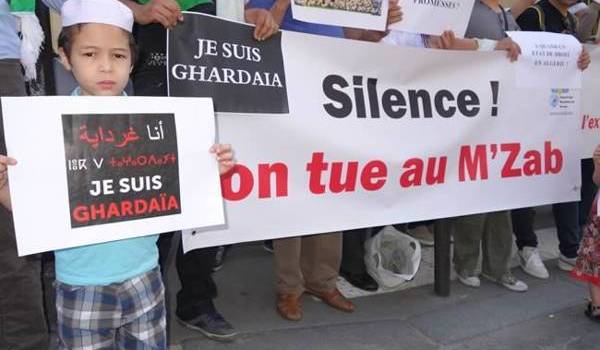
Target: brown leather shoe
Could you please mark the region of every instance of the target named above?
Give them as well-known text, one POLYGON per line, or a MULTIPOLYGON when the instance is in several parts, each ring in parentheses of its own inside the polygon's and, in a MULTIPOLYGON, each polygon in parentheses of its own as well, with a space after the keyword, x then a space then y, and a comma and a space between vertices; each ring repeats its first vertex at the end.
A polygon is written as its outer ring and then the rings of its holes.
POLYGON ((333 290, 328 292, 320 292, 315 290, 307 289, 307 293, 308 293, 317 297, 330 306, 336 309, 346 312, 353 312, 355 309, 355 305, 350 301, 343 296, 337 288, 333 290))
POLYGON ((279 294, 277 297, 277 310, 281 316, 285 319, 293 321, 297 321, 301 320, 302 316, 302 311, 300 301, 300 296, 292 294, 279 294))

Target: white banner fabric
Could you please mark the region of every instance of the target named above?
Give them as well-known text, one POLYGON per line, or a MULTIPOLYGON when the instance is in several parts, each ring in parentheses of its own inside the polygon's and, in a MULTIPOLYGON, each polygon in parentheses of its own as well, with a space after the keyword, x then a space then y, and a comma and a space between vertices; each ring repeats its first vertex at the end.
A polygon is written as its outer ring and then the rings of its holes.
POLYGON ((184 231, 183 242, 186 250, 231 243, 337 231, 349 229, 464 215, 575 200, 580 197, 579 142, 573 142, 573 135, 578 135, 579 90, 572 90, 566 98, 568 113, 557 113, 551 102, 556 91, 543 87, 517 87, 515 66, 506 59, 505 53, 457 52, 403 48, 283 32, 282 47, 290 115, 218 115, 219 139, 234 146, 239 165, 221 184, 226 201, 227 225, 210 229, 184 231))

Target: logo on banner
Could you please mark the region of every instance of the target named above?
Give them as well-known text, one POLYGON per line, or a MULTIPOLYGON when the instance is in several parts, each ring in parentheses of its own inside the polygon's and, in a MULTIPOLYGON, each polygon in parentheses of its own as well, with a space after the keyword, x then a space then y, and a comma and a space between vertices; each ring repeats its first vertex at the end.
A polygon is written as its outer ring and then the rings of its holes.
POLYGON ((574 107, 575 109, 575 97, 573 89, 551 89, 549 101, 550 111, 550 115, 559 116, 571 116, 575 114, 574 107))
POLYGON ((178 154, 174 114, 67 114, 62 116, 70 210, 71 227, 74 228, 177 214, 181 213, 180 200, 178 154))
POLYGON ((170 96, 185 97, 212 97, 216 112, 245 113, 273 113, 284 114, 289 113, 286 82, 281 47, 281 32, 263 42, 256 41, 253 37, 254 27, 221 20, 208 16, 186 14, 186 20, 174 29, 169 31, 168 40, 168 88, 170 96))

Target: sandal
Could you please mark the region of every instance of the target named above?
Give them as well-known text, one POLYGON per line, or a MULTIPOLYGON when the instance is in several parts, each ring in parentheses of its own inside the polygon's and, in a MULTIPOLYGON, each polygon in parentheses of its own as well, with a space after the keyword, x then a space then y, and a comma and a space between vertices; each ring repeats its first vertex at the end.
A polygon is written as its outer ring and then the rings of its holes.
POLYGON ((585 315, 591 320, 595 322, 600 323, 600 306, 595 306, 590 302, 589 301, 585 311, 585 315))

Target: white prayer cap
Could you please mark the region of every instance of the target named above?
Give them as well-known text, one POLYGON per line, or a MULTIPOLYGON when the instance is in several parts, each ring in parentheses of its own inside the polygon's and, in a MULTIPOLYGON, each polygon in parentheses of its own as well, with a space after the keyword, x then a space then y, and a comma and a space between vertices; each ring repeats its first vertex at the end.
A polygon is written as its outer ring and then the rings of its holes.
POLYGON ((67 0, 63 5, 61 9, 62 25, 65 27, 82 23, 98 23, 116 26, 132 33, 134 19, 132 11, 124 4, 117 0, 67 0))

